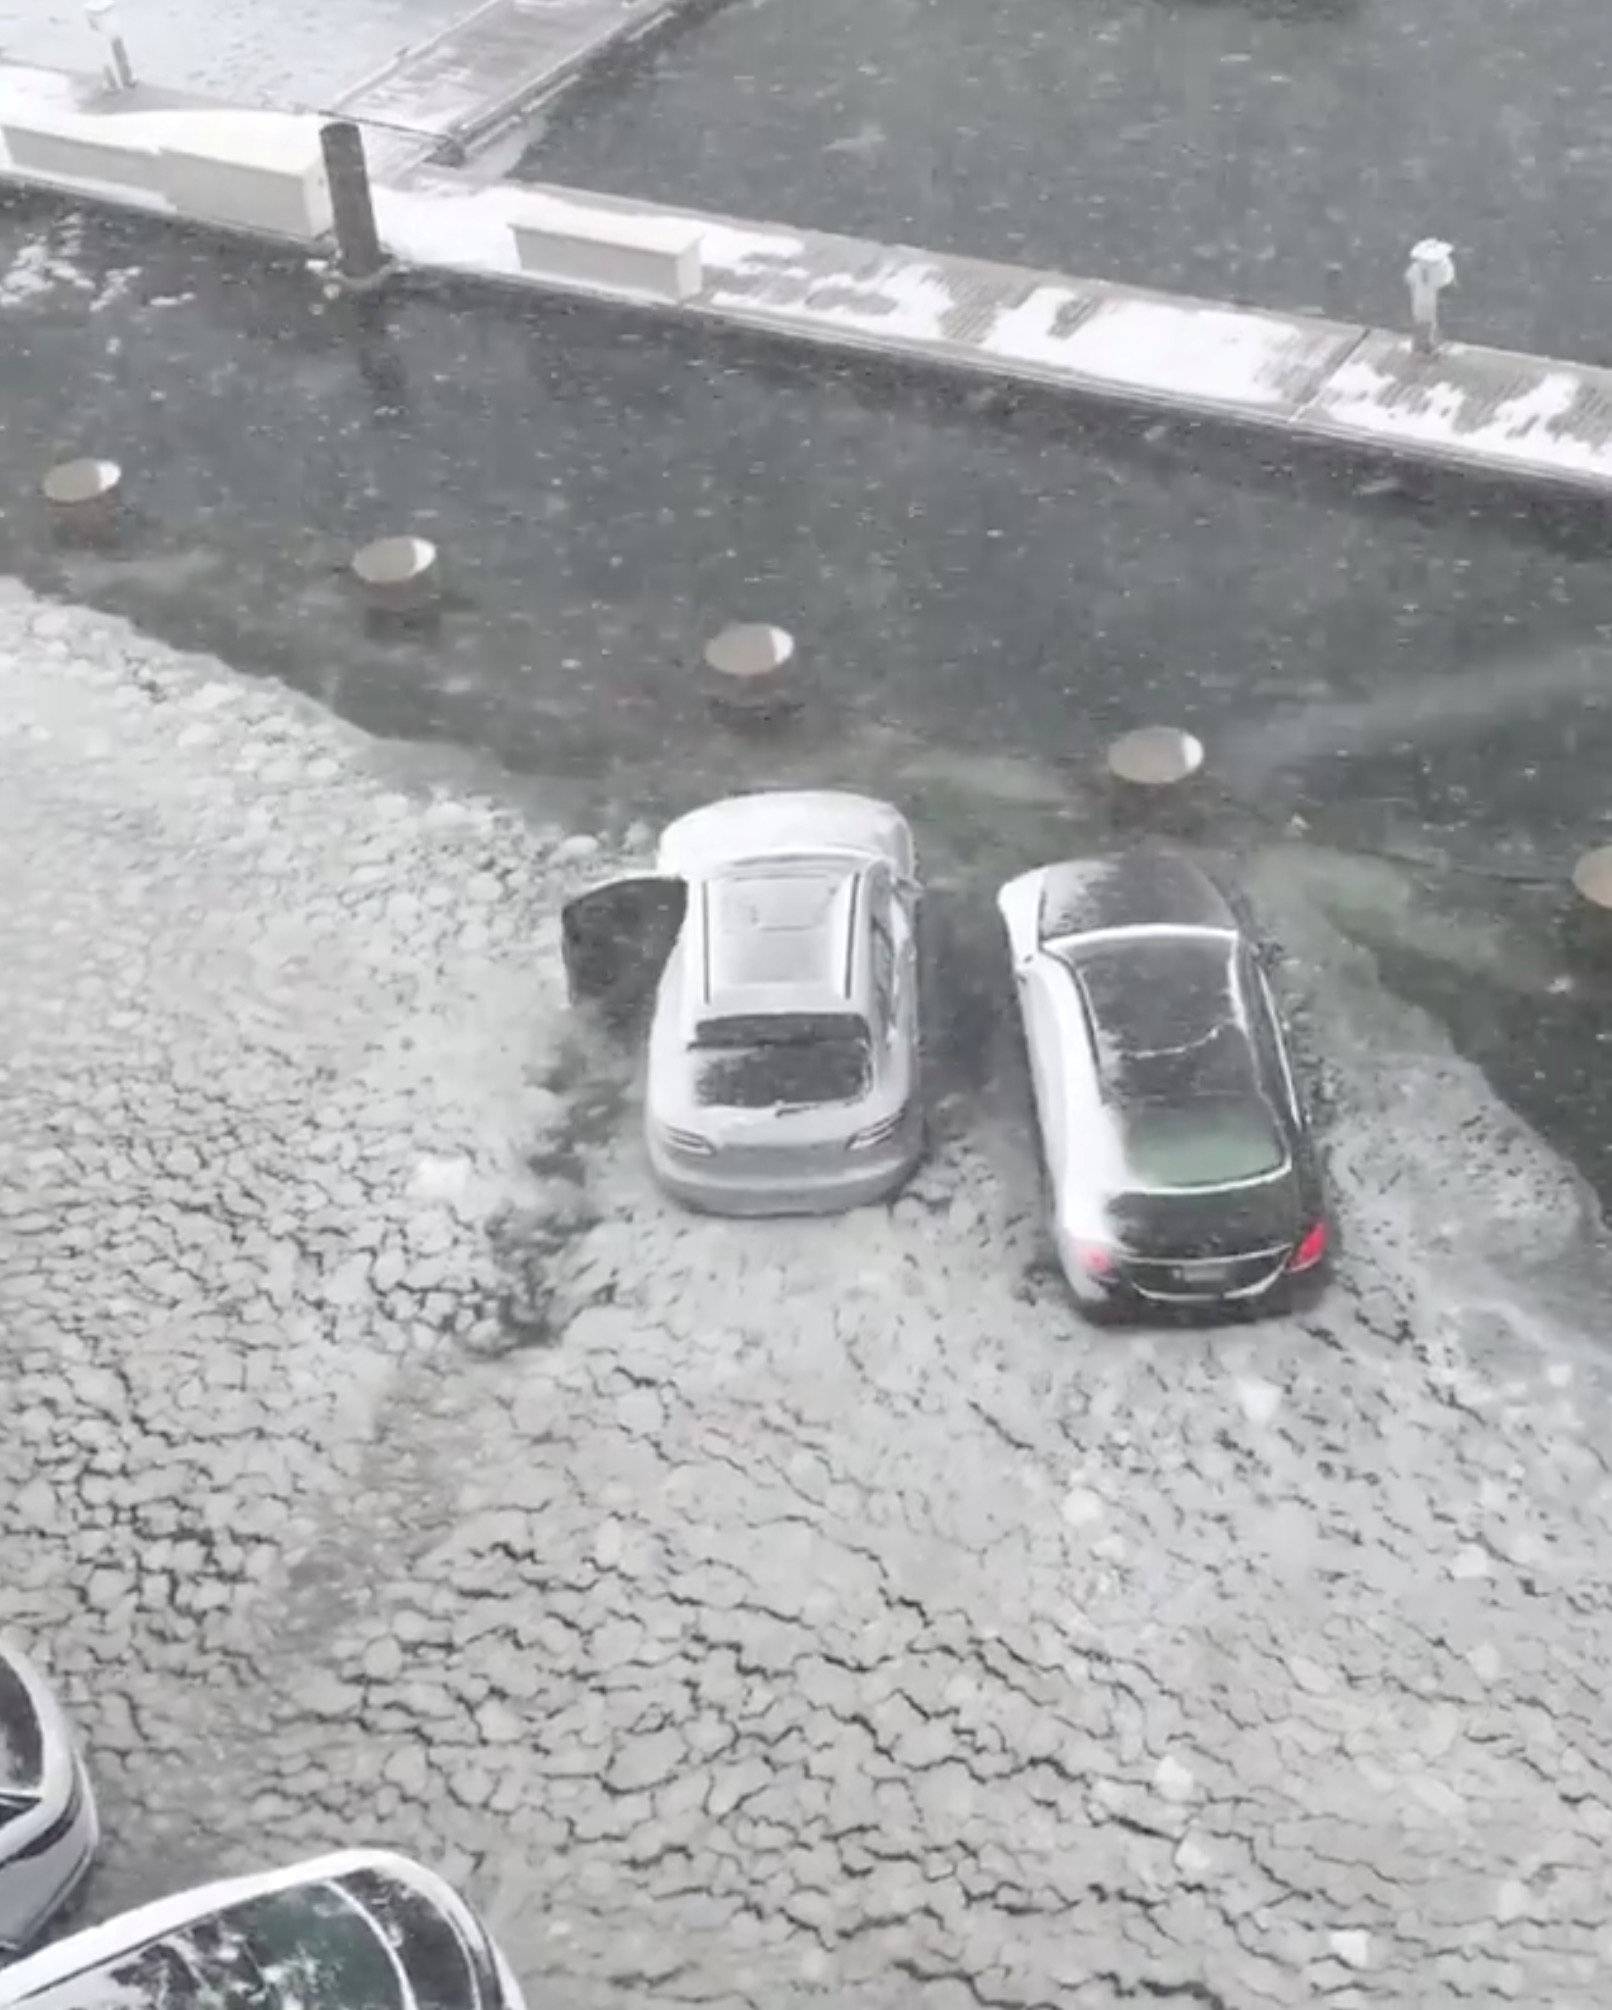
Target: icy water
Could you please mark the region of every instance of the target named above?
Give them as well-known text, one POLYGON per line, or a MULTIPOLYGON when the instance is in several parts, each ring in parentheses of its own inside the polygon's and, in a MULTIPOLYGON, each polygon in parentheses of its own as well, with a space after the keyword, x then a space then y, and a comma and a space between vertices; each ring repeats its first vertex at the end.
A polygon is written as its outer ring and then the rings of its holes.
POLYGON ((1608 285, 1592 246, 1612 154, 1604 113, 1612 50, 1596 0, 1404 0, 1026 0, 1007 8, 968 0, 738 0, 547 120, 523 171, 545 178, 1192 292, 1399 322, 1406 248, 1427 233, 1453 241, 1461 278, 1449 319, 1477 340, 1607 360, 1608 285))

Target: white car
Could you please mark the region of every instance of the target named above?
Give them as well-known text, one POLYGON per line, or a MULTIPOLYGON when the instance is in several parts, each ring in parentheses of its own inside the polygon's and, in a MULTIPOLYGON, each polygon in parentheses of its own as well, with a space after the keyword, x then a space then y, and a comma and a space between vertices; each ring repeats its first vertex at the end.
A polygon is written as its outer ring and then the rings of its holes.
MULTIPOLYGON (((28 1945, 65 1906, 88 1871, 99 1845, 99 1828, 94 1795, 68 1720, 41 1673, 15 1644, 0 1639, 0 1959, 28 1945)), ((0 1980, 0 2001, 5 1999, 6 1985, 0 1980)))
POLYGON ((213 1883, 141 1907, 56 1942, 0 1972, 0 2003, 35 2010, 254 2010, 524 2010, 522 1994, 503 1956, 474 1912, 440 1876, 399 1855, 356 1848, 284 1869, 213 1883))
POLYGON ((650 1164, 661 1186, 689 1205, 724 1214, 827 1213, 878 1200, 901 1186, 923 1152, 924 1124, 920 1085, 916 864, 911 830, 889 804, 843 791, 768 792, 718 801, 675 821, 663 832, 653 878, 613 882, 572 902, 564 919, 572 995, 629 997, 659 973, 648 1046, 645 1133, 650 1164))

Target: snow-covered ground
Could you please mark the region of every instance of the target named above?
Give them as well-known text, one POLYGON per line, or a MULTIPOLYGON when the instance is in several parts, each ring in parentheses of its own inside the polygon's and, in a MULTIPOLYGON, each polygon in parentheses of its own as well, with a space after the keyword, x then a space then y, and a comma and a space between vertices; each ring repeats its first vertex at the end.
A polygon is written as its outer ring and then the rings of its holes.
MULTIPOLYGON (((149 83, 282 108, 321 108, 405 48, 428 38, 469 12, 475 0, 119 0, 116 18, 137 77, 149 83)), ((0 0, 0 54, 5 60, 99 72, 106 60, 105 44, 88 26, 81 0, 0 0)))
POLYGON ((8 865, 1 921, 0 1612, 62 1677, 88 1737, 109 1834, 94 1910, 338 1840, 381 1838, 445 1864, 486 1907, 540 2004, 979 2005, 1449 2006, 1519 1999, 1600 2010, 1612 1978, 1602 1867, 1610 1835, 1607 1396, 1595 1331, 1547 1309, 1583 1256, 1578 1186, 1310 909, 1280 852, 1254 867, 1311 1040, 1328 1056, 1343 1272, 1316 1315, 1216 1332, 1091 1334, 1035 1266, 1035 1171, 1010 1099, 967 1112, 899 1203, 840 1221, 731 1224, 678 1214, 647 1184, 634 1134, 630 1069, 567 1018, 554 955, 557 900, 605 863, 596 846, 445 786, 401 785, 386 751, 281 692, 14 588, 0 596, 0 851, 8 865))

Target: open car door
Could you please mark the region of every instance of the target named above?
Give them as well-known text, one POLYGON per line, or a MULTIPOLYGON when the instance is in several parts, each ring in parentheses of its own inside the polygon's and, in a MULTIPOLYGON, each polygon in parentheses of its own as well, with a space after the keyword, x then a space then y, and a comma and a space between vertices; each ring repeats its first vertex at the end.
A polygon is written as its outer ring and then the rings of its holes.
POLYGON ((687 882, 680 877, 646 876, 613 880, 574 898, 562 910, 562 948, 569 994, 573 1003, 592 1002, 612 1019, 630 1019, 651 999, 682 925, 687 905, 687 882))

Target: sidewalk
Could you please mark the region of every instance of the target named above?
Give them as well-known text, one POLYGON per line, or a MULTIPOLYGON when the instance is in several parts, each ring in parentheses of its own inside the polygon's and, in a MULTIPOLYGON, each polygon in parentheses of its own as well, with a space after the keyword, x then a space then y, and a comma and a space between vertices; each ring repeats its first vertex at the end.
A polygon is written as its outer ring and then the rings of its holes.
MULTIPOLYGON (((602 219, 682 220, 700 233, 701 285, 695 295, 663 311, 754 328, 824 346, 904 357, 991 377, 1061 388, 1093 400, 1229 421, 1422 462, 1612 494, 1612 369, 1452 342, 1431 358, 1415 353, 1406 335, 1352 323, 1151 292, 1122 285, 551 187, 496 185, 473 192, 443 176, 377 195, 383 235, 402 264, 531 284, 545 283, 519 264, 510 227, 529 195, 540 194, 602 219)), ((633 299, 630 288, 572 288, 633 299)))

